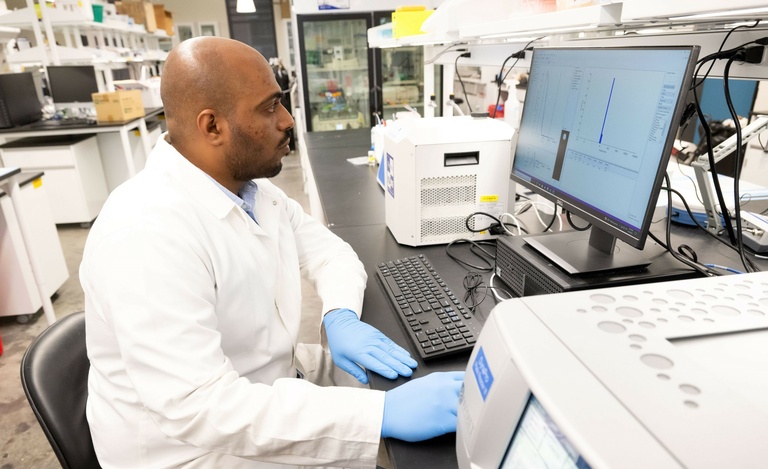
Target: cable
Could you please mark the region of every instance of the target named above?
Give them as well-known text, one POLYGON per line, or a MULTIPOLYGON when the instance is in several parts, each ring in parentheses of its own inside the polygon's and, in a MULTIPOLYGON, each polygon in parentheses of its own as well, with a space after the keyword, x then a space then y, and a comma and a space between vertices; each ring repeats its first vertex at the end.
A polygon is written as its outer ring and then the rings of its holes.
POLYGON ((525 52, 533 42, 543 39, 545 36, 541 36, 530 41, 521 49, 507 57, 503 62, 496 80, 497 84, 497 97, 493 112, 492 118, 496 118, 496 113, 500 102, 501 92, 501 87, 506 78, 509 73, 515 66, 521 57, 520 54, 524 55, 525 52), (515 62, 510 67, 509 71, 502 77, 504 67, 511 58, 516 58, 515 62))
POLYGON ((472 113, 472 108, 470 103, 466 92, 464 83, 462 79, 461 75, 458 70, 458 60, 463 57, 468 57, 470 56, 468 52, 460 54, 456 57, 455 64, 455 73, 459 80, 467 107, 470 113, 472 113))
MULTIPOLYGON (((715 275, 715 273, 706 268, 671 249, 671 215, 672 205, 671 190, 668 190, 667 195, 668 200, 667 215, 667 220, 665 232, 666 238, 666 249, 674 258, 694 269, 706 276, 710 277, 715 275)), ((667 188, 671 187, 669 176, 665 172, 664 177, 667 188)))
POLYGON ((552 218, 549 223, 545 223, 541 217, 539 210, 534 206, 540 205, 550 208, 549 206, 541 202, 530 201, 530 204, 534 207, 534 211, 540 223, 545 227, 543 231, 546 232, 550 230, 556 219, 559 221, 559 231, 563 231, 563 225, 562 218, 558 217, 557 210, 558 205, 556 201, 553 205, 553 213, 552 218))
POLYGON ((678 191, 674 189, 667 187, 662 187, 661 189, 665 190, 672 194, 676 195, 682 202, 689 216, 695 225, 701 230, 713 239, 734 251, 737 251, 735 246, 708 230, 696 220, 687 202, 682 194, 678 191))
MULTIPOLYGON (((505 232, 510 235, 515 235, 505 227, 507 224, 503 222, 504 217, 510 217, 515 224, 511 225, 516 227, 518 232, 517 235, 522 235, 523 229, 520 223, 515 216, 506 212, 501 214, 499 218, 501 221, 501 225, 505 232)), ((527 229, 526 232, 527 234, 527 229)))
MULTIPOLYGON (((698 62, 702 63, 719 58, 718 55, 722 53, 722 50, 725 44, 732 33, 739 29, 751 29, 755 28, 759 25, 761 20, 756 20, 752 26, 746 25, 740 25, 733 28, 726 34, 717 52, 708 56, 699 59, 698 62)), ((705 75, 700 82, 696 83, 695 77, 698 73, 694 75, 694 81, 693 79, 692 90, 702 85, 704 81, 708 75, 711 71, 714 65, 714 61, 710 65, 710 66, 705 75)), ((754 43, 756 41, 753 41, 746 44, 754 43)))
MULTIPOLYGON (((446 53, 450 51, 453 47, 462 46, 466 46, 468 43, 461 43, 457 44, 452 44, 436 54, 435 56, 429 59, 425 59, 424 64, 428 65, 433 63, 439 58, 446 53)), ((457 49, 456 52, 466 52, 468 49, 457 49)))
POLYGON ((478 233, 491 230, 494 227, 502 225, 502 221, 495 216, 486 212, 473 212, 468 215, 465 219, 465 226, 467 230, 473 233, 478 233), (484 228, 471 228, 469 224, 471 218, 478 215, 486 216, 496 222, 484 228))
POLYGON ((495 241, 478 241, 476 242, 465 238, 461 238, 450 242, 445 248, 446 255, 458 263, 470 269, 482 272, 493 272, 494 270, 495 255, 483 248, 482 245, 495 245, 495 241), (455 244, 463 244, 466 243, 470 244, 470 252, 483 262, 484 265, 477 265, 459 258, 450 252, 450 248, 455 244))
POLYGON ((705 267, 724 270, 731 273, 738 274, 743 274, 744 272, 739 271, 735 269, 728 267, 715 264, 704 264, 705 267))
POLYGON ((752 272, 751 267, 745 256, 743 242, 743 238, 741 218, 740 195, 739 189, 742 159, 742 130, 738 115, 733 104, 730 93, 729 80, 730 68, 734 61, 740 59, 741 55, 738 54, 727 60, 724 70, 723 79, 724 93, 727 105, 730 113, 734 121, 736 132, 736 145, 734 158, 735 162, 734 189, 734 210, 736 225, 736 246, 741 260, 746 272, 752 272))
MULTIPOLYGON (((725 202, 716 169, 712 145, 712 138, 711 129, 705 119, 700 103, 696 88, 692 89, 695 104, 701 125, 705 133, 707 145, 707 151, 710 169, 712 176, 714 190, 723 215, 725 227, 728 234, 729 239, 732 244, 735 243, 735 236, 729 214, 725 202)), ((694 75, 694 81, 699 70, 703 64, 701 64, 694 75)))
POLYGON ((493 286, 494 280, 498 276, 494 273, 492 273, 489 282, 489 286, 488 288, 496 301, 501 302, 514 298, 513 294, 505 289, 493 286), (502 298, 498 295, 497 290, 503 292, 508 298, 502 298))
POLYGON ((568 223, 574 230, 579 231, 587 231, 592 225, 593 224, 589 223, 584 227, 579 227, 574 224, 571 217, 571 212, 566 210, 565 212, 566 214, 566 218, 568 223))
POLYGON ((476 307, 480 305, 487 297, 488 293, 488 287, 485 283, 480 273, 476 272, 470 272, 464 277, 463 284, 465 290, 465 294, 463 299, 465 304, 474 315, 476 307), (483 291, 483 296, 478 300, 477 296, 481 288, 483 291))

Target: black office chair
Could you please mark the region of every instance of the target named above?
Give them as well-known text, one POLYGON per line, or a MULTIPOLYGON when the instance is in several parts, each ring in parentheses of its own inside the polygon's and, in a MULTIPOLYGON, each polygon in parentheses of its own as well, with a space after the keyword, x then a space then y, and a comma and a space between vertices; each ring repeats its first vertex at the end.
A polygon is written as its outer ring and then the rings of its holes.
POLYGON ((34 340, 25 353, 21 363, 21 382, 28 400, 63 469, 79 469, 100 468, 93 446, 89 427, 86 417, 87 381, 89 369, 89 361, 86 353, 85 330, 85 316, 82 311, 62 318, 46 329, 34 340))

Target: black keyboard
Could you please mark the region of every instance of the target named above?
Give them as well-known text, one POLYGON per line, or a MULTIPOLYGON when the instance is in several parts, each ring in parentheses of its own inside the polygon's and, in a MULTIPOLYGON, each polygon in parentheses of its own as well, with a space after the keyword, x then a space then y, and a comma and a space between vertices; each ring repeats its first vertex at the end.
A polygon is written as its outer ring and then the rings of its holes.
POLYGON ((446 285, 424 254, 378 264, 377 276, 397 312, 397 315, 422 358, 426 360, 471 350, 475 343, 482 327, 481 321, 477 320, 446 285))

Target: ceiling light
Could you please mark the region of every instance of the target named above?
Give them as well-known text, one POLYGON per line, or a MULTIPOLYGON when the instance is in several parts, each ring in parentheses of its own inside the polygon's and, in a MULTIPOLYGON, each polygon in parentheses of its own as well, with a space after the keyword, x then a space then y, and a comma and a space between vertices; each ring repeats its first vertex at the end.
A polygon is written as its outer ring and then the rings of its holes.
POLYGON ((239 13, 255 13, 256 11, 254 0, 237 0, 236 11, 239 13))

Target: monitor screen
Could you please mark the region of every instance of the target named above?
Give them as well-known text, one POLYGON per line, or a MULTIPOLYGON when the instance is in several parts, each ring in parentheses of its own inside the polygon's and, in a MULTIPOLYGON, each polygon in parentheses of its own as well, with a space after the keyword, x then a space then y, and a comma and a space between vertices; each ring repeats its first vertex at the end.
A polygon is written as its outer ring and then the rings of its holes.
POLYGON ((92 105, 92 99, 91 94, 99 92, 99 88, 95 68, 92 66, 49 66, 47 69, 48 80, 52 99, 57 106, 67 106, 71 107, 77 103, 87 106, 92 105))
POLYGON ((35 82, 33 74, 29 72, 19 73, 0 74, 0 128, 7 128, 27 124, 39 120, 42 116, 42 106, 39 99, 38 88, 35 82))
POLYGON ((551 468, 564 469, 590 469, 589 465, 581 456, 547 413, 535 396, 531 395, 499 469, 551 468))
POLYGON ((565 254, 566 258, 551 259, 571 273, 642 265, 642 257, 624 248, 620 257, 614 249, 616 238, 635 248, 643 248, 677 129, 698 53, 698 47, 667 47, 566 48, 538 48, 534 50, 512 171, 512 179, 551 199, 560 201, 563 207, 592 224, 588 245, 609 256, 606 268, 581 259, 568 259, 568 251, 578 251, 568 240, 537 236, 531 244, 550 258, 565 254))

